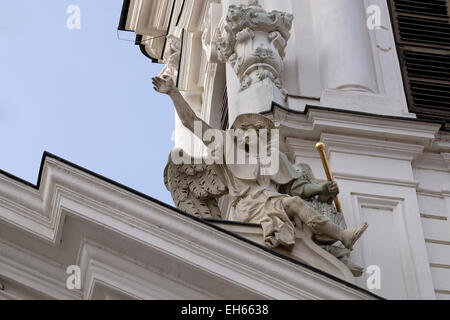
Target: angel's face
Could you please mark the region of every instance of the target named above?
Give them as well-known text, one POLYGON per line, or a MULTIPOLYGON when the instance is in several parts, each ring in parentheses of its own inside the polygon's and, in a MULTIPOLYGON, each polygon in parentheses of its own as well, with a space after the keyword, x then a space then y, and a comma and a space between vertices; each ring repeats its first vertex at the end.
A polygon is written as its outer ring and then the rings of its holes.
POLYGON ((236 132, 237 140, 239 145, 244 145, 248 147, 251 146, 255 146, 258 142, 258 129, 253 126, 246 126, 248 127, 238 129, 236 132))
POLYGON ((268 154, 270 153, 270 131, 267 131, 264 126, 253 125, 249 125, 244 128, 242 127, 236 131, 237 142, 238 148, 243 149, 248 153, 253 154, 257 157, 257 153, 266 152, 263 150, 267 150, 268 154), (261 133, 264 135, 260 137, 261 133))

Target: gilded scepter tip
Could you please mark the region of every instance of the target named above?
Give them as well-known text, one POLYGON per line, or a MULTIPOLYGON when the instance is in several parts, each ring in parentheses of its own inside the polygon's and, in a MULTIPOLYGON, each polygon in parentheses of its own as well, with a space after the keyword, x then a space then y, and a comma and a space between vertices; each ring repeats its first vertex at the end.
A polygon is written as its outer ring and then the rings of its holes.
POLYGON ((324 151, 325 149, 325 144, 322 142, 318 142, 315 146, 316 150, 320 151, 324 151))

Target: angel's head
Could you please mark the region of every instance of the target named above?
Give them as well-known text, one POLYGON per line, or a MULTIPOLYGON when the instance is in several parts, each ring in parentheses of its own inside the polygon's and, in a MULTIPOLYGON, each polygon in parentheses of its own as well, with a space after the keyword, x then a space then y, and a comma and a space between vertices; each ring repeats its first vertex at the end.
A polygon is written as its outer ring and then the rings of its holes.
POLYGON ((235 130, 241 129, 242 130, 248 130, 252 129, 257 130, 266 129, 269 131, 276 128, 275 127, 274 123, 268 118, 262 115, 254 113, 248 114, 242 114, 237 117, 231 128, 235 130))
MULTIPOLYGON (((238 144, 250 149, 257 150, 257 148, 251 148, 255 147, 264 140, 265 145, 264 150, 270 144, 271 132, 275 127, 274 123, 268 118, 259 114, 242 114, 237 117, 234 123, 230 129, 234 130, 238 141, 238 144), (264 133, 264 137, 260 136, 264 133)), ((263 146, 259 146, 260 148, 263 146)))

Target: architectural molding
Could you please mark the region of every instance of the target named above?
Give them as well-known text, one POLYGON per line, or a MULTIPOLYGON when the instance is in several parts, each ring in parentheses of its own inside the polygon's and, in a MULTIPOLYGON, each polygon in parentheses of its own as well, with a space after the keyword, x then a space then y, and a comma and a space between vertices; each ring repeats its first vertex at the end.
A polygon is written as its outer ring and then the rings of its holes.
POLYGON ((448 173, 449 169, 446 163, 445 157, 445 153, 438 154, 438 153, 425 152, 421 156, 416 158, 413 163, 413 168, 418 169, 433 170, 448 173))
POLYGON ((383 140, 340 135, 336 134, 322 133, 320 140, 326 144, 328 153, 335 152, 369 156, 387 159, 391 159, 411 161, 423 152, 424 146, 409 143, 405 143, 383 140))
POLYGON ((286 144, 288 147, 290 151, 291 149, 295 157, 309 158, 318 159, 321 157, 315 149, 315 145, 317 142, 310 140, 306 140, 288 137, 286 137, 286 144))
POLYGON ((442 154, 441 152, 441 157, 442 157, 444 161, 447 166, 449 173, 450 171, 450 153, 444 152, 442 154))
POLYGON ((181 39, 173 35, 168 35, 164 55, 164 61, 165 66, 159 75, 159 77, 171 77, 175 84, 177 81, 180 63, 181 45, 181 39))
POLYGON ((413 188, 417 188, 420 182, 416 181, 412 181, 404 179, 395 179, 381 178, 370 176, 361 175, 345 173, 342 173, 334 171, 333 173, 333 177, 338 180, 347 180, 354 181, 371 183, 388 185, 406 187, 413 188))
POLYGON ((82 272, 83 294, 83 298, 88 300, 93 298, 94 293, 98 295, 98 285, 111 287, 117 295, 118 292, 123 296, 133 297, 131 298, 148 300, 163 299, 177 300, 186 299, 198 299, 202 300, 211 299, 218 299, 219 297, 197 290, 186 283, 180 283, 175 279, 171 279, 167 276, 161 274, 156 270, 152 270, 145 266, 140 265, 131 259, 124 257, 122 253, 108 250, 101 245, 86 239, 81 242, 78 264, 82 272))
POLYGON ((374 63, 377 82, 380 95, 391 98, 393 104, 391 109, 387 113, 396 113, 401 115, 414 117, 415 115, 409 113, 406 99, 400 65, 396 48, 392 25, 390 19, 390 14, 387 1, 381 0, 364 0, 364 6, 367 10, 371 5, 376 5, 380 10, 380 26, 369 31, 370 44, 372 51, 374 63))
MULTIPOLYGON (((226 285, 222 288, 230 288, 215 292, 212 288, 208 288, 210 294, 216 294, 224 298, 233 298, 232 292, 239 292, 253 297, 283 299, 371 299, 375 297, 365 291, 298 262, 285 258, 280 254, 274 254, 265 248, 209 223, 185 214, 93 174, 48 154, 43 161, 40 181, 38 190, 20 183, 5 174, 0 175, 1 201, 0 218, 4 223, 52 248, 59 247, 63 236, 63 227, 68 218, 83 221, 86 225, 99 226, 120 237, 139 243, 143 250, 151 250, 171 257, 180 263, 193 266, 198 275, 190 279, 201 279, 205 274, 226 285), (27 207, 32 209, 24 212, 20 210, 27 207)), ((104 273, 100 272, 97 264, 96 272, 89 275, 87 279, 100 279, 105 282, 104 273)), ((94 286, 94 281, 90 280, 88 287, 94 286)), ((83 293, 87 298, 91 293, 83 293)))
POLYGON ((323 132, 368 138, 374 138, 383 139, 421 145, 427 148, 432 146, 436 142, 441 124, 437 123, 420 121, 413 119, 394 117, 385 117, 374 114, 344 111, 330 108, 308 105, 304 111, 296 111, 291 109, 287 109, 274 104, 272 110, 264 113, 280 124, 282 132, 287 136, 295 137, 305 139, 318 139, 323 132))
POLYGON ((347 132, 349 134, 358 134, 361 136, 383 137, 387 138, 408 139, 408 141, 420 142, 427 144, 434 140, 439 129, 438 125, 429 124, 417 122, 400 121, 386 118, 378 119, 375 117, 346 113, 328 112, 320 110, 309 110, 308 117, 314 124, 314 126, 320 126, 330 132, 335 131, 347 132))
POLYGON ((68 300, 81 299, 81 292, 77 291, 69 291, 66 287, 66 279, 67 277, 65 267, 52 262, 45 258, 27 250, 19 247, 7 242, 1 238, 0 245, 1 250, 0 261, 0 275, 19 283, 24 286, 31 288, 38 291, 43 295, 56 299, 68 300))
MULTIPOLYGON (((407 212, 405 206, 406 199, 381 195, 365 194, 356 192, 351 194, 352 202, 354 210, 354 219, 359 220, 372 222, 372 224, 377 223, 378 215, 388 216, 390 220, 383 220, 394 224, 387 229, 384 237, 395 241, 385 253, 390 255, 395 254, 400 255, 395 257, 395 261, 398 265, 394 266, 392 261, 379 266, 383 271, 385 284, 381 294, 387 295, 391 299, 398 299, 402 297, 409 299, 427 298, 432 287, 425 281, 420 281, 422 275, 415 265, 415 259, 412 248, 412 239, 408 231, 406 221, 407 212), (389 233, 389 228, 395 229, 396 233, 389 233), (401 275, 402 279, 396 279, 396 275, 401 275), (391 282, 395 279, 395 285, 391 282), (391 287, 387 290, 386 291, 386 287, 391 287), (428 291, 424 290, 427 287, 428 291)), ((366 237, 361 244, 362 249, 359 252, 361 261, 367 264, 374 264, 377 260, 372 254, 371 246, 374 239, 379 237, 372 234, 370 240, 366 237)))
POLYGON ((253 84, 262 81, 269 78, 277 88, 286 96, 287 92, 283 87, 282 74, 284 67, 283 59, 285 56, 285 49, 290 36, 290 31, 292 24, 294 15, 278 11, 267 12, 256 0, 251 0, 248 5, 230 5, 226 17, 226 21, 223 26, 223 30, 216 43, 219 60, 225 63, 229 63, 238 77, 240 82, 240 90, 242 91, 248 88, 253 84))
MULTIPOLYGON (((326 181, 321 160, 314 148, 316 142, 323 139, 328 147, 329 163, 340 188, 340 198, 348 225, 355 226, 361 217, 369 217, 371 225, 364 236, 372 241, 362 252, 363 256, 387 268, 391 293, 381 292, 387 297, 428 298, 439 297, 433 290, 447 290, 442 281, 444 275, 430 269, 428 256, 439 251, 439 243, 427 248, 424 238, 448 242, 443 221, 420 218, 425 214, 446 217, 450 206, 449 158, 450 150, 450 134, 445 130, 444 121, 420 120, 408 112, 399 61, 386 0, 364 0, 356 3, 352 0, 265 1, 245 0, 177 1, 161 0, 143 1, 131 0, 125 23, 126 29, 137 33, 147 56, 160 56, 169 43, 163 35, 183 37, 179 83, 180 90, 197 115, 214 127, 223 127, 222 116, 226 114, 229 124, 241 113, 262 113, 273 119, 280 129, 282 151, 288 155, 289 160, 308 164, 317 175, 319 183, 326 181), (355 194, 364 194, 362 207, 352 207, 355 194), (380 12, 380 19, 365 10, 371 6, 380 12), (410 258, 405 259, 400 250, 409 250, 410 258), (373 18, 374 28, 365 25, 373 18), (405 277, 412 283, 405 285, 405 277), (433 282, 442 284, 433 288, 433 282), (291 14, 296 18, 293 25, 291 14)), ((82 190, 77 199, 68 197, 69 192, 61 182, 56 189, 60 193, 51 201, 72 207, 86 195, 82 190)), ((191 138, 176 119, 176 147, 189 150, 191 138)), ((227 226, 222 228, 249 238, 255 235, 246 227, 227 226)), ((33 221, 37 226, 48 223, 53 214, 44 218, 36 216, 33 221)), ((103 199, 91 205, 92 213, 104 209, 103 199)), ((99 282, 93 296, 106 291, 104 282, 99 282)), ((228 211, 227 218, 234 215, 223 197, 219 203, 228 211)), ((1 202, 6 206, 22 209, 14 200, 1 202)), ((134 210, 130 216, 123 217, 123 221, 133 221, 134 210)), ((148 233, 149 227, 143 222, 140 230, 148 233)), ((145 222, 150 224, 163 222, 155 218, 145 222)), ((364 286, 364 279, 358 279, 360 285, 364 286)), ((78 210, 87 210, 85 203, 78 210)), ((362 251, 356 245, 355 253, 362 251)), ((33 214, 26 212, 24 219, 33 214)), ((361 266, 365 261, 356 261, 361 266)))

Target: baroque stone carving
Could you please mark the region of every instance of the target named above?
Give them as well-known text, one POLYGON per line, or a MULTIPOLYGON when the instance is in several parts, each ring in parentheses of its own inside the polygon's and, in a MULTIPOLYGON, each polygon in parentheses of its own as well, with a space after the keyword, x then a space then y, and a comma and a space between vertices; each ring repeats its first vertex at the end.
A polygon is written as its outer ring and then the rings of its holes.
POLYGON ((241 87, 243 91, 253 84, 269 78, 284 95, 288 92, 283 88, 282 77, 284 66, 283 60, 285 56, 285 49, 290 36, 290 30, 292 26, 293 15, 278 11, 267 12, 258 3, 258 1, 249 1, 249 5, 241 5, 239 6, 231 5, 228 12, 221 36, 216 40, 216 44, 218 52, 218 57, 220 61, 230 63, 240 81, 241 87))
POLYGON ((172 160, 172 155, 177 154, 182 158, 186 156, 183 150, 175 149, 172 152, 164 172, 164 182, 166 187, 170 191, 175 204, 179 209, 192 214, 198 217, 205 218, 221 219, 221 213, 217 203, 218 200, 221 196, 226 194, 228 190, 226 186, 218 176, 217 172, 219 172, 218 168, 205 164, 203 160, 194 159, 188 156, 189 164, 182 164, 176 165, 172 160))
MULTIPOLYGON (((319 234, 314 234, 313 241, 341 261, 350 269, 354 276, 362 276, 363 268, 349 261, 351 251, 343 246, 342 243, 336 241, 319 234)), ((321 201, 317 195, 312 197, 305 197, 304 194, 298 194, 306 203, 317 212, 326 217, 335 224, 346 229, 343 215, 339 213, 334 205, 328 202, 321 201)), ((299 163, 294 166, 300 175, 298 182, 299 181, 304 181, 308 184, 318 184, 310 167, 308 164, 299 163)), ((296 194, 295 190, 290 189, 289 192, 294 195, 296 194)), ((288 188, 292 188, 291 184, 288 188)))
POLYGON ((277 130, 273 122, 261 114, 243 114, 238 116, 230 130, 213 129, 199 118, 184 99, 170 78, 153 78, 156 91, 170 95, 183 125, 204 141, 210 157, 195 160, 180 150, 173 150, 165 171, 165 183, 178 208, 199 217, 220 219, 222 215, 217 204, 220 197, 226 195, 231 198, 235 221, 259 224, 262 228, 264 245, 274 248, 279 246, 292 247, 297 243, 298 233, 306 227, 316 243, 348 265, 354 273, 362 270, 350 266, 347 260, 351 249, 369 225, 364 223, 355 229, 345 229, 342 224, 342 216, 338 215, 331 203, 340 190, 335 182, 317 183, 308 165, 293 165, 279 148, 277 130), (276 165, 270 171, 266 168, 267 160, 276 165))
POLYGON ((178 71, 180 59, 181 45, 181 41, 179 38, 172 35, 168 35, 166 45, 164 56, 165 56, 165 61, 164 59, 165 66, 159 75, 161 77, 167 76, 171 78, 176 84, 176 79, 178 75, 178 71))

